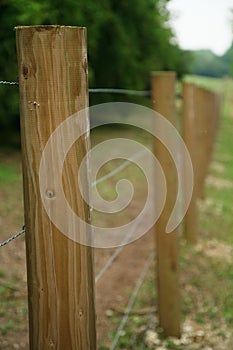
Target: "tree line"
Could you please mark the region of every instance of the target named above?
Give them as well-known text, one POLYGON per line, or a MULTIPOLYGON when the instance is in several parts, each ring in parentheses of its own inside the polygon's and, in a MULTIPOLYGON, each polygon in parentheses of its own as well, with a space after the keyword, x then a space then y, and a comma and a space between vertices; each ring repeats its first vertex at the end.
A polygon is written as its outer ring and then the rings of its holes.
POLYGON ((192 52, 192 59, 190 67, 190 73, 197 75, 201 75, 218 78, 226 76, 233 76, 233 42, 231 46, 222 56, 215 55, 212 51, 208 50, 200 50, 192 52))
MULTIPOLYGON (((169 13, 167 9, 168 0, 137 0, 133 2, 122 0, 104 0, 100 1, 92 0, 59 0, 55 2, 51 0, 0 0, 0 34, 1 38, 0 55, 0 68, 1 74, 0 79, 7 80, 15 80, 17 76, 17 69, 14 27, 18 25, 38 25, 53 24, 83 26, 87 27, 88 35, 89 87, 109 87, 139 89, 149 88, 149 72, 153 70, 176 70, 180 76, 187 71, 188 65, 187 53, 181 50, 177 44, 173 33, 169 25, 169 13)), ((0 118, 1 144, 14 136, 12 131, 18 129, 19 120, 18 97, 17 88, 0 86, 0 118)))

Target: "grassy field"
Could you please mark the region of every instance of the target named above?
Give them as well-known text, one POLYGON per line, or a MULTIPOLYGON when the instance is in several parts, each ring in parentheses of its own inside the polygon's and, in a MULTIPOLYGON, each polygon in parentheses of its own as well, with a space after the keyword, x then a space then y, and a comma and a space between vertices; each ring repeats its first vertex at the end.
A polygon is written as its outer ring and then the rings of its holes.
MULTIPOLYGON (((156 315, 156 291, 153 266, 151 267, 145 282, 140 290, 131 314, 121 335, 117 348, 130 350, 153 349, 193 350, 198 349, 211 350, 232 349, 233 345, 227 345, 231 336, 233 321, 233 210, 232 202, 233 198, 233 139, 232 135, 233 107, 233 82, 229 80, 210 79, 198 77, 187 77, 187 80, 216 91, 223 93, 224 99, 223 111, 219 133, 208 177, 206 181, 206 196, 199 204, 199 240, 197 245, 193 247, 187 245, 181 237, 180 244, 180 276, 182 307, 183 337, 179 340, 173 339, 163 340, 156 315)), ((23 344, 27 332, 26 321, 27 310, 26 295, 25 259, 23 247, 23 239, 19 238, 18 243, 11 243, 11 247, 1 249, 0 254, 0 304, 0 349, 13 349, 13 346, 7 348, 7 341, 11 344, 23 344), (13 336, 14 342, 10 342, 13 336)), ((22 196, 22 183, 20 167, 20 154, 16 152, 11 153, 0 152, 0 225, 1 241, 6 238, 11 230, 20 229, 23 223, 22 196)), ((136 170, 134 166, 129 166, 122 174, 134 179, 134 184, 138 190, 136 198, 136 202, 142 201, 143 195, 142 174, 136 170)), ((119 310, 106 310, 108 321, 117 329, 124 310, 124 305, 119 305, 119 310)), ((116 195, 114 184, 117 177, 113 181, 99 185, 99 190, 106 199, 113 199, 116 195)), ((102 129, 92 134, 93 145, 116 134, 113 130, 102 129)), ((151 139, 147 136, 129 129, 121 132, 121 137, 131 137, 133 132, 137 140, 147 145, 151 143, 151 139)), ((110 216, 106 217, 99 213, 94 213, 94 223, 101 224, 105 220, 114 221, 110 216)), ((100 176, 112 170, 120 161, 109 163, 101 171, 100 176)), ((105 336, 110 341, 114 339, 115 331, 105 336)), ((108 350, 104 342, 99 346, 100 350, 108 350)), ((124 221, 124 215, 117 218, 124 221)), ((127 294, 130 298, 130 289, 127 294)))

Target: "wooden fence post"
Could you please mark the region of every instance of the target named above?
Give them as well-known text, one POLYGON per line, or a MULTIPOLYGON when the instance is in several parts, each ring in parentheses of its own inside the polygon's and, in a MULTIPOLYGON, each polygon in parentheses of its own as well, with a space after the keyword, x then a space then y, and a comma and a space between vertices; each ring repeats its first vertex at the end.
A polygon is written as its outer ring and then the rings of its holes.
POLYGON ((197 86, 195 96, 195 105, 196 127, 196 137, 197 141, 196 156, 196 165, 197 163, 196 172, 196 182, 197 198, 204 198, 204 183, 206 172, 206 149, 208 132, 207 125, 207 102, 206 98, 205 89, 197 86))
MULTIPOLYGON (((156 245, 157 251, 156 255, 157 261, 157 281, 159 322, 164 331, 165 336, 174 336, 179 337, 181 332, 180 325, 180 299, 178 269, 178 228, 171 233, 167 234, 165 230, 170 215, 175 202, 177 190, 177 176, 175 166, 168 152, 159 140, 155 139, 155 154, 165 173, 167 184, 167 196, 165 206, 163 211, 155 226, 156 234, 156 245)), ((176 76, 174 72, 154 72, 152 75, 152 98, 154 109, 173 124, 175 124, 175 92, 176 76)))
POLYGON ((198 198, 204 198, 205 186, 205 180, 208 174, 208 168, 212 158, 214 146, 218 130, 221 111, 221 95, 220 95, 202 87, 196 85, 195 92, 195 101, 194 105, 196 122, 195 126, 196 132, 196 174, 196 194, 198 198))
MULTIPOLYGON (((42 203, 39 186, 39 168, 43 150, 51 134, 69 116, 88 106, 87 66, 86 53, 86 28, 58 26, 37 26, 33 27, 16 27, 20 96, 20 110, 22 145, 23 161, 24 195, 28 283, 30 350, 40 350, 54 349, 59 350, 70 349, 91 350, 96 349, 95 315, 94 304, 94 289, 92 248, 79 244, 68 238, 56 228, 47 215, 42 203)), ((90 222, 89 208, 81 196, 77 181, 78 164, 77 159, 81 159, 88 150, 87 134, 84 136, 71 149, 64 164, 63 173, 63 185, 65 194, 73 210, 84 220, 90 222)), ((48 188, 48 197, 56 200, 56 192, 48 188)), ((71 221, 70 225, 75 231, 79 231, 80 227, 71 221)), ((60 148, 53 151, 60 152, 60 148)))
POLYGON ((211 103, 210 110, 211 130, 211 136, 209 148, 209 161, 211 161, 217 136, 219 125, 221 113, 221 100, 222 98, 220 94, 215 92, 211 92, 211 103))
POLYGON ((212 156, 217 131, 220 112, 219 108, 217 108, 216 102, 218 99, 216 93, 201 87, 196 87, 195 100, 196 129, 197 145, 196 149, 197 155, 197 169, 196 173, 197 197, 203 199, 205 191, 205 180, 208 174, 208 169, 212 156))
MULTIPOLYGON (((192 198, 184 219, 184 235, 187 241, 191 243, 196 243, 197 241, 198 224, 197 217, 197 209, 196 186, 196 149, 197 145, 196 138, 196 131, 195 108, 195 93, 196 87, 192 84, 183 82, 183 108, 182 112, 183 118, 182 117, 183 131, 183 138, 186 145, 189 151, 193 166, 194 176, 194 180, 192 198)), ((189 180, 186 174, 186 169, 184 169, 184 180, 185 182, 184 195, 186 194, 186 190, 189 185, 189 180)))
POLYGON ((214 121, 214 131, 215 129, 214 136, 214 141, 216 141, 217 136, 219 128, 221 116, 222 111, 223 99, 223 95, 219 93, 216 93, 215 96, 215 102, 214 107, 216 111, 214 121))

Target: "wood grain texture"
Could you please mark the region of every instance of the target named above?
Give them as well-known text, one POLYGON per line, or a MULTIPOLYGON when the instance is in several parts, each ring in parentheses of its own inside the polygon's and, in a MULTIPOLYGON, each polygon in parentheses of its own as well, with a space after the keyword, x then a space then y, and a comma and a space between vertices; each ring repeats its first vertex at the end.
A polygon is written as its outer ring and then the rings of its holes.
MULTIPOLYGON (((187 242, 192 243, 197 243, 198 230, 197 209, 196 182, 196 157, 197 141, 196 136, 195 103, 195 93, 196 89, 194 85, 189 83, 183 83, 183 97, 182 116, 182 120, 183 138, 190 155, 192 162, 193 167, 194 177, 193 191, 191 201, 188 209, 184 218, 184 235, 187 242)), ((187 193, 185 189, 189 190, 190 182, 187 176, 187 169, 184 168, 184 195, 187 193)))
MULTIPOLYGON (((68 238, 53 225, 43 207, 39 187, 39 166, 43 150, 51 134, 69 116, 88 106, 87 64, 86 45, 86 28, 58 26, 36 26, 34 27, 17 27, 16 32, 20 94, 20 111, 23 164, 24 192, 28 286, 30 345, 30 350, 65 349, 85 349, 92 350, 96 348, 93 265, 92 248, 81 245, 68 238)), ((84 135, 71 149, 64 164, 63 173, 63 187, 68 201, 75 212, 84 220, 90 223, 90 211, 88 206, 81 197, 77 181, 77 177, 80 161, 89 149, 88 135, 84 135)), ((74 229, 78 231, 81 227, 75 226, 74 229)))
MULTIPOLYGON (((165 336, 180 336, 180 303, 179 280, 178 257, 178 228, 169 234, 165 233, 165 229, 174 206, 177 192, 177 175, 174 163, 164 145, 159 140, 155 140, 154 151, 156 156, 164 171, 167 183, 167 196, 165 206, 163 211, 155 226, 156 236, 157 279, 158 303, 159 322, 164 331, 165 336)), ((152 73, 152 99, 155 111, 159 112, 162 116, 168 120, 174 125, 176 124, 175 101, 175 93, 176 75, 172 72, 159 72, 157 73, 152 73)))

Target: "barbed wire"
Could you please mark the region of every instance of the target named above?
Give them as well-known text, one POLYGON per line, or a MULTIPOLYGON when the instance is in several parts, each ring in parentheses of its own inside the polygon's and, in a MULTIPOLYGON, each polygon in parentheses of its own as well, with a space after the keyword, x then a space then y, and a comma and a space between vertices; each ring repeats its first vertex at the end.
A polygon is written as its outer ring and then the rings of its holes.
POLYGON ((18 82, 16 81, 5 81, 1 80, 0 83, 0 85, 18 85, 18 82))
POLYGON ((131 311, 134 304, 139 291, 145 279, 149 269, 156 254, 152 253, 151 253, 144 266, 143 270, 138 279, 134 290, 131 296, 127 305, 126 309, 119 326, 118 328, 112 344, 110 348, 110 350, 115 350, 117 344, 123 330, 131 311))
POLYGON ((2 247, 6 245, 23 234, 27 231, 26 230, 25 226, 23 226, 22 230, 12 236, 1 243, 0 242, 0 247, 2 247))

